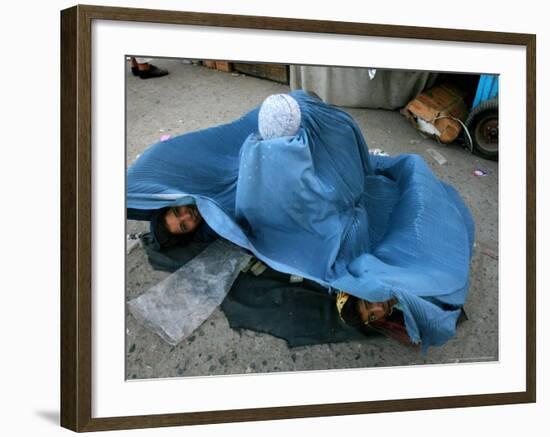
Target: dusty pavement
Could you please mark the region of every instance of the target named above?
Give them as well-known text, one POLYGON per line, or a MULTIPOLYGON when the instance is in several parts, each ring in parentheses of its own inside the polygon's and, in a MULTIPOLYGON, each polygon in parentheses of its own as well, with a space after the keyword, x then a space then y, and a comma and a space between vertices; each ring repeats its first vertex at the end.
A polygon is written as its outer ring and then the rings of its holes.
MULTIPOLYGON (((476 223, 476 247, 471 270, 471 287, 465 309, 470 319, 458 327, 458 336, 442 347, 432 348, 424 355, 385 337, 369 337, 364 340, 304 347, 289 348, 284 340, 247 330, 232 331, 223 312, 218 309, 190 337, 174 347, 138 324, 129 313, 126 317, 126 374, 128 379, 274 372, 441 363, 451 363, 498 360, 498 262, 495 256, 498 251, 498 164, 471 155, 456 145, 445 146, 420 136, 397 111, 348 109, 358 123, 370 148, 379 148, 392 155, 405 152, 421 154, 439 177, 457 188, 472 212, 476 223), (426 152, 430 147, 445 155, 448 162, 444 165, 439 164, 426 152), (472 173, 479 166, 489 174, 484 177, 476 177, 472 173)), ((160 79, 142 80, 131 75, 129 65, 127 71, 127 164, 131 163, 147 146, 158 141, 162 135, 175 135, 231 121, 259 104, 270 94, 289 91, 288 86, 265 80, 213 70, 200 66, 185 64, 178 60, 155 60, 154 64, 169 70, 169 75, 160 79)), ((127 256, 126 300, 139 296, 169 274, 151 269, 142 247, 138 247, 127 256)), ((127 221, 127 233, 148 230, 147 223, 127 221)))

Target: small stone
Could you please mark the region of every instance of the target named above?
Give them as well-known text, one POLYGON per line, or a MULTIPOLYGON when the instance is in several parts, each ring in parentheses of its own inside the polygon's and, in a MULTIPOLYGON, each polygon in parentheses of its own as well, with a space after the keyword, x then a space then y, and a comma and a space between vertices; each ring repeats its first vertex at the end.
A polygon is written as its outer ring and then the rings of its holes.
POLYGON ((129 350, 129 353, 133 353, 134 352, 136 348, 136 344, 132 344, 129 350))

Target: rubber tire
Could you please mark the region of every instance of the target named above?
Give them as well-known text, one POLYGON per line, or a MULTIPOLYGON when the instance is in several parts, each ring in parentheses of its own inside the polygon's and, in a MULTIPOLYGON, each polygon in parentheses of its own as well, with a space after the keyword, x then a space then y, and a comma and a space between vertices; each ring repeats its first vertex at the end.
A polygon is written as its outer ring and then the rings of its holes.
POLYGON ((475 134, 476 125, 484 118, 487 116, 495 115, 498 121, 498 98, 483 101, 470 112, 466 121, 465 124, 469 132, 473 142, 473 152, 478 155, 484 158, 497 161, 498 159, 498 147, 496 151, 490 151, 483 148, 476 139, 475 134))

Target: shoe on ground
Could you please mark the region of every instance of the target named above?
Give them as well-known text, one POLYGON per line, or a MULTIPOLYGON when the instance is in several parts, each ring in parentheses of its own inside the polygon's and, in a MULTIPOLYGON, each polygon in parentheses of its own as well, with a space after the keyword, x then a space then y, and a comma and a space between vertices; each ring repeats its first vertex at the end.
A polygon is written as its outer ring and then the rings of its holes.
POLYGON ((142 79, 145 79, 161 77, 169 74, 168 70, 161 69, 151 64, 150 65, 149 69, 145 70, 138 70, 139 77, 142 79))

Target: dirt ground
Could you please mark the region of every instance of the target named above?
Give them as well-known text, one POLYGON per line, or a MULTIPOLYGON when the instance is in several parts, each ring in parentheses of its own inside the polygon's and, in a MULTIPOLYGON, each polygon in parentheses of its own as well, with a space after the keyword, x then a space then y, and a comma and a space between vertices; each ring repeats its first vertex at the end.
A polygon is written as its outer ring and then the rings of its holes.
MULTIPOLYGON (((465 309, 469 320, 459 326, 457 336, 442 347, 433 347, 425 355, 385 337, 367 337, 357 341, 290 348, 284 340, 254 331, 231 329, 223 312, 219 308, 188 338, 176 346, 170 346, 155 334, 138 324, 131 314, 126 315, 126 373, 128 379, 278 372, 412 365, 462 363, 498 360, 498 261, 495 256, 498 251, 498 164, 478 158, 456 145, 440 145, 435 141, 423 138, 397 111, 362 109, 347 109, 360 126, 370 149, 380 148, 391 155, 407 152, 422 155, 437 175, 457 189, 471 210, 476 224, 476 245, 471 267, 471 285, 465 309), (430 148, 440 151, 448 161, 444 166, 439 164, 426 152, 430 148), (480 166, 489 174, 483 177, 474 176, 472 172, 480 166)), ((158 59, 153 63, 170 71, 169 76, 145 81, 133 76, 127 67, 127 165, 131 164, 148 145, 158 142, 162 135, 176 135, 234 120, 263 101, 270 94, 290 91, 288 86, 266 80, 214 70, 185 63, 180 60, 158 59)), ((127 256, 126 299, 131 299, 143 293, 169 274, 151 269, 142 247, 138 247, 127 256)), ((127 233, 135 233, 148 230, 148 223, 127 221, 127 233)))

